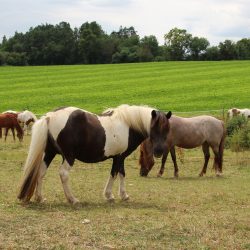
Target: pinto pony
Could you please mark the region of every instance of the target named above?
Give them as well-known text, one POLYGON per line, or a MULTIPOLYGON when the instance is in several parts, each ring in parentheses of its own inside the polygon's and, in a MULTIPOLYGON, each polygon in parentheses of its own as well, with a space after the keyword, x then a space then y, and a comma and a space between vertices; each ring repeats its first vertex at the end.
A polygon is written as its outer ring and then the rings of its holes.
MULTIPOLYGON (((202 149, 204 154, 204 164, 202 170, 199 175, 202 176, 206 173, 208 163, 210 156, 209 148, 211 147, 214 154, 214 168, 218 177, 222 172, 223 155, 224 147, 224 141, 226 133, 224 126, 224 122, 213 117, 209 116, 200 116, 189 118, 184 118, 176 116, 172 116, 169 122, 170 126, 165 143, 164 151, 160 170, 158 174, 159 178, 164 173, 165 163, 170 150, 172 160, 174 164, 174 176, 178 178, 178 166, 176 161, 175 146, 182 148, 188 149, 197 147, 202 145, 202 149)), ((147 176, 149 172, 152 168, 154 164, 154 159, 152 151, 152 146, 149 138, 141 144, 140 149, 140 157, 139 162, 141 166, 140 171, 140 176, 147 176)))
POLYGON ((14 142, 15 140, 15 134, 14 129, 18 130, 17 131, 17 136, 20 142, 23 138, 23 131, 20 125, 19 124, 15 114, 11 114, 5 113, 7 114, 0 114, 0 139, 2 136, 2 128, 5 128, 5 142, 8 134, 8 130, 11 129, 13 136, 14 142))
POLYGON ((231 108, 233 109, 229 109, 227 113, 228 118, 232 118, 236 116, 241 115, 247 118, 250 118, 250 109, 245 109, 231 108))
POLYGON ((69 179, 69 172, 74 163, 75 159, 88 163, 93 163, 103 161, 109 158, 113 158, 113 162, 109 179, 104 190, 104 194, 107 200, 113 200, 112 187, 118 173, 120 178, 120 183, 119 192, 122 200, 127 200, 129 197, 125 189, 125 177, 124 160, 129 155, 148 137, 150 138, 154 152, 158 156, 162 154, 164 141, 162 140, 166 135, 167 128, 169 123, 168 120, 171 116, 149 107, 122 105, 116 108, 107 110, 104 114, 99 116, 95 114, 73 107, 61 108, 47 114, 36 122, 33 127, 31 142, 27 159, 25 165, 23 178, 18 196, 20 200, 25 202, 29 201, 35 191, 35 200, 39 202, 43 200, 41 192, 42 184, 42 180, 51 162, 56 154, 60 154, 63 159, 59 172, 65 195, 68 201, 72 204, 79 202, 72 193, 68 185, 69 179))
POLYGON ((28 125, 31 123, 33 123, 37 121, 37 117, 30 111, 26 110, 25 111, 18 113, 17 118, 19 122, 23 124, 23 130, 28 132, 28 125))

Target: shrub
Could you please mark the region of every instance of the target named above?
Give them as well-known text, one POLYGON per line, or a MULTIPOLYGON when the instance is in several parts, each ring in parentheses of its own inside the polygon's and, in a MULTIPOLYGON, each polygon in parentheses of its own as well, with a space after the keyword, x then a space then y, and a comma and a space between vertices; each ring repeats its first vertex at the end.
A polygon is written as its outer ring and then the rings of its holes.
POLYGON ((231 150, 237 152, 250 149, 250 122, 246 122, 240 129, 236 130, 235 131, 229 138, 229 142, 231 150))
POLYGON ((242 116, 236 116, 232 118, 233 119, 228 120, 227 124, 226 128, 227 126, 227 134, 228 136, 232 136, 235 132, 247 125, 247 123, 248 121, 246 117, 242 116))

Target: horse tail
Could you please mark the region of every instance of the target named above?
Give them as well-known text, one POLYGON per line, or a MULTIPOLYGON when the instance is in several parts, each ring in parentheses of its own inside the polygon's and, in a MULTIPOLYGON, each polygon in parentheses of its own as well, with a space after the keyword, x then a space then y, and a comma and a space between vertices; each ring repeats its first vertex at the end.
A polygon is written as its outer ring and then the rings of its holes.
POLYGON ((226 130, 225 125, 223 121, 221 121, 223 130, 223 134, 221 138, 221 140, 219 146, 219 152, 218 163, 220 172, 222 172, 223 157, 224 147, 225 140, 226 136, 226 130))
POLYGON ((24 173, 19 192, 18 197, 21 201, 28 202, 31 198, 34 192, 37 182, 38 177, 43 156, 47 142, 48 132, 48 124, 49 118, 45 117, 43 117, 35 123, 32 129, 32 134, 30 146, 24 169, 24 173))

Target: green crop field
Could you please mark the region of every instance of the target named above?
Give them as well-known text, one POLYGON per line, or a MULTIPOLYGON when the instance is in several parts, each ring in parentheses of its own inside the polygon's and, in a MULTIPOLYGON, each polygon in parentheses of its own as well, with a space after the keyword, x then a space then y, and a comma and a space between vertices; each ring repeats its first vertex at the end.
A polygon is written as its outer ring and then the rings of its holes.
POLYGON ((151 63, 108 65, 99 65, 57 66, 31 67, 0 67, 0 112, 9 109, 19 110, 28 109, 38 114, 41 114, 60 106, 76 106, 94 112, 100 112, 104 109, 111 106, 116 106, 123 103, 132 104, 141 104, 153 106, 163 110, 183 111, 212 110, 227 109, 235 106, 240 108, 249 107, 250 103, 249 97, 250 87, 250 61, 229 61, 225 62, 173 62, 151 63))
MULTIPOLYGON (((75 207, 68 204, 65 198, 58 171, 62 159, 58 155, 50 166, 44 181, 43 194, 46 199, 44 203, 39 204, 32 201, 28 204, 20 204, 16 197, 20 180, 30 141, 30 136, 25 135, 23 143, 14 142, 10 135, 6 143, 0 139, 0 249, 158 249, 250 249, 250 152, 235 153, 225 149, 223 176, 218 179, 212 169, 213 156, 209 163, 207 175, 202 178, 198 176, 203 164, 203 157, 201 149, 185 150, 183 155, 177 157, 181 176, 177 179, 173 178, 173 163, 168 159, 164 176, 160 178, 156 178, 160 163, 159 159, 147 178, 140 177, 138 164, 139 150, 132 153, 125 162, 126 176, 126 189, 131 198, 127 201, 121 201, 117 195, 118 181, 115 183, 113 192, 116 199, 114 203, 105 202, 102 193, 110 172, 111 160, 93 164, 87 164, 77 161, 70 173, 70 184, 75 195, 81 202, 75 207)), ((108 107, 113 107, 123 103, 149 105, 164 110, 172 110, 178 112, 189 112, 188 115, 214 110, 228 109, 234 106, 241 108, 250 107, 250 61, 233 61, 231 62, 172 62, 108 65, 47 66, 43 67, 0 67, 0 111, 29 109, 37 114, 42 114, 60 106, 76 106, 94 112, 99 112, 108 107)))

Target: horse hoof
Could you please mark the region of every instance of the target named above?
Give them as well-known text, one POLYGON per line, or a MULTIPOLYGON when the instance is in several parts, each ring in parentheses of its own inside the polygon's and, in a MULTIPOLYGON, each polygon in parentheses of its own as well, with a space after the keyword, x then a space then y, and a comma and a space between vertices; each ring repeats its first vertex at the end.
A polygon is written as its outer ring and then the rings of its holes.
POLYGON ((122 196, 121 195, 121 199, 124 201, 130 200, 129 199, 129 195, 125 194, 122 196))
POLYGON ((217 172, 216 175, 218 177, 222 177, 222 173, 221 172, 217 172))
POLYGON ((203 177, 203 175, 205 174, 201 173, 200 172, 199 177, 203 177))
POLYGON ((41 197, 35 197, 34 201, 35 199, 35 202, 39 203, 43 203, 48 199, 41 197))
POLYGON ((71 205, 75 206, 80 203, 78 199, 74 198, 70 199, 68 201, 71 205))
POLYGON ((162 175, 163 174, 159 173, 158 172, 157 177, 162 177, 162 175))
POLYGON ((114 197, 109 198, 105 199, 108 201, 106 202, 112 203, 116 202, 115 201, 114 197))

